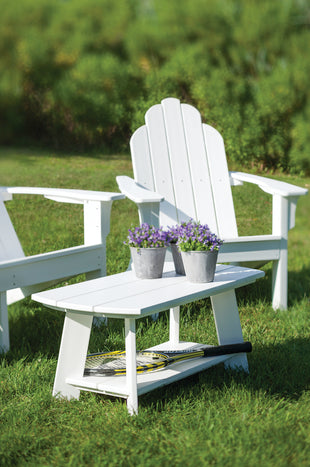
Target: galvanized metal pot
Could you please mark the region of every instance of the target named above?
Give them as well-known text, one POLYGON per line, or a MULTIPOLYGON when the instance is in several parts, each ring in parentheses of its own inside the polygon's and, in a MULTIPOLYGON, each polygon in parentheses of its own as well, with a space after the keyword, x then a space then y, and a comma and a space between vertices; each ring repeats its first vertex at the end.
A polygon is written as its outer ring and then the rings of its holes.
POLYGON ((182 250, 181 254, 187 279, 191 282, 199 283, 208 282, 213 282, 214 278, 217 260, 218 255, 218 251, 193 251, 183 252, 182 250))
POLYGON ((130 247, 131 255, 133 263, 133 268, 137 277, 141 279, 154 279, 162 277, 166 251, 167 247, 151 248, 140 248, 130 247))
POLYGON ((181 253, 178 249, 177 245, 173 243, 170 244, 173 259, 175 268, 177 274, 184 275, 185 275, 184 265, 183 262, 182 258, 181 253))

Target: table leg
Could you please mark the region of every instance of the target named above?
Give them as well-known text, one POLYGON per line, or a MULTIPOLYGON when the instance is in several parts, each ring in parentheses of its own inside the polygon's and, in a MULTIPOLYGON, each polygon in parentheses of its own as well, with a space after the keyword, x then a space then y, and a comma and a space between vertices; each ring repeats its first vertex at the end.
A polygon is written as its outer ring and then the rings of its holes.
POLYGON ((131 415, 138 414, 138 406, 137 383, 136 360, 136 332, 135 319, 131 318, 125 318, 125 337, 126 359, 126 380, 128 392, 127 405, 128 411, 131 415))
POLYGON ((70 376, 75 376, 79 378, 83 376, 85 361, 87 353, 93 317, 88 314, 80 314, 69 312, 67 312, 65 318, 59 354, 55 378, 54 382, 53 395, 70 399, 72 398, 79 399, 80 390, 66 383, 66 378, 70 376))
MULTIPOLYGON (((238 309, 235 292, 235 290, 231 290, 226 292, 212 296, 211 299, 219 344, 222 345, 243 342, 243 338, 238 309)), ((226 367, 235 368, 241 368, 248 373, 248 365, 246 353, 242 353, 236 355, 228 360, 225 364, 226 367)))
POLYGON ((172 349, 173 349, 175 345, 179 343, 179 326, 180 310, 180 306, 173 308, 170 309, 170 313, 169 334, 169 341, 172 349))

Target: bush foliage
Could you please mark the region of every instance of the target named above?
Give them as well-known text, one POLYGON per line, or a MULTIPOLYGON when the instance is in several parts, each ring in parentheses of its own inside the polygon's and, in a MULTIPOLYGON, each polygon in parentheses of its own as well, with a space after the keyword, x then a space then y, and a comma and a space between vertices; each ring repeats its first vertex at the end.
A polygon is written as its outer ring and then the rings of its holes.
POLYGON ((118 149, 127 144, 132 131, 142 124, 145 111, 153 104, 168 96, 174 96, 194 105, 201 111, 204 121, 214 126, 223 134, 229 159, 234 163, 263 169, 268 168, 309 172, 310 138, 309 134, 310 102, 308 79, 310 72, 310 56, 307 52, 310 39, 310 8, 308 0, 181 0, 60 0, 20 0, 18 10, 13 2, 3 0, 0 21, 0 144, 14 144, 18 142, 35 141, 64 148, 113 147, 118 149))

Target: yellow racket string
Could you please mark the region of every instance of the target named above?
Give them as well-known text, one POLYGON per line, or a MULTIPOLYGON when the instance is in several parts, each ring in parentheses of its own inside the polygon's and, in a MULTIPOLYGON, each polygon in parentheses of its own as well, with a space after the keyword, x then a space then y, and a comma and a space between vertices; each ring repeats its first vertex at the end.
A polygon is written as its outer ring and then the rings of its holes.
MULTIPOLYGON (((202 350, 199 350, 188 353, 182 353, 171 356, 169 354, 151 351, 143 351, 137 353, 137 365, 136 370, 138 374, 162 369, 175 362, 191 359, 204 356, 204 352, 202 350), (152 360, 150 363, 142 362, 143 358, 148 358, 152 360)), ((102 370, 110 368, 114 375, 126 375, 126 351, 116 351, 111 352, 88 355, 86 359, 85 369, 98 369, 98 374, 102 370)))
POLYGON ((125 356, 125 351, 119 351, 114 351, 102 353, 99 353, 87 355, 86 359, 85 368, 89 368, 90 369, 99 367, 104 361, 111 360, 124 356, 125 356))

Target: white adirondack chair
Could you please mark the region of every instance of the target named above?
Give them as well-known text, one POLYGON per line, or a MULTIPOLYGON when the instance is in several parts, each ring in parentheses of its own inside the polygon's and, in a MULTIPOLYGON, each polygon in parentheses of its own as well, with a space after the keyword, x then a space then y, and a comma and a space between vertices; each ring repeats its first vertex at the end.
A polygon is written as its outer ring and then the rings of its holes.
POLYGON ((110 213, 113 200, 122 199, 124 195, 117 193, 62 189, 23 187, 0 187, 0 351, 8 351, 10 346, 9 337, 8 310, 7 306, 35 292, 41 291, 65 279, 85 272, 87 279, 95 278, 106 274, 106 240, 110 227, 110 213), (60 202, 84 204, 84 245, 26 257, 24 253, 5 206, 4 202, 11 200, 13 194, 25 194, 42 195, 46 198, 60 202))
POLYGON ((221 248, 218 261, 258 267, 270 261, 273 261, 272 303, 274 308, 287 309, 288 276, 287 271, 287 252, 288 230, 294 227, 296 206, 299 196, 307 194, 307 190, 287 183, 245 173, 228 171, 223 139, 216 129, 202 123, 200 113, 192 106, 185 104, 174 98, 167 98, 147 111, 145 118, 146 124, 135 131, 130 142, 134 175, 134 179, 118 175, 117 180, 121 192, 138 204, 140 222, 145 222, 166 227, 192 218, 206 224, 225 241, 221 248), (242 185, 243 182, 254 183, 273 197, 272 235, 238 236, 237 226, 231 189, 231 185, 242 185))

